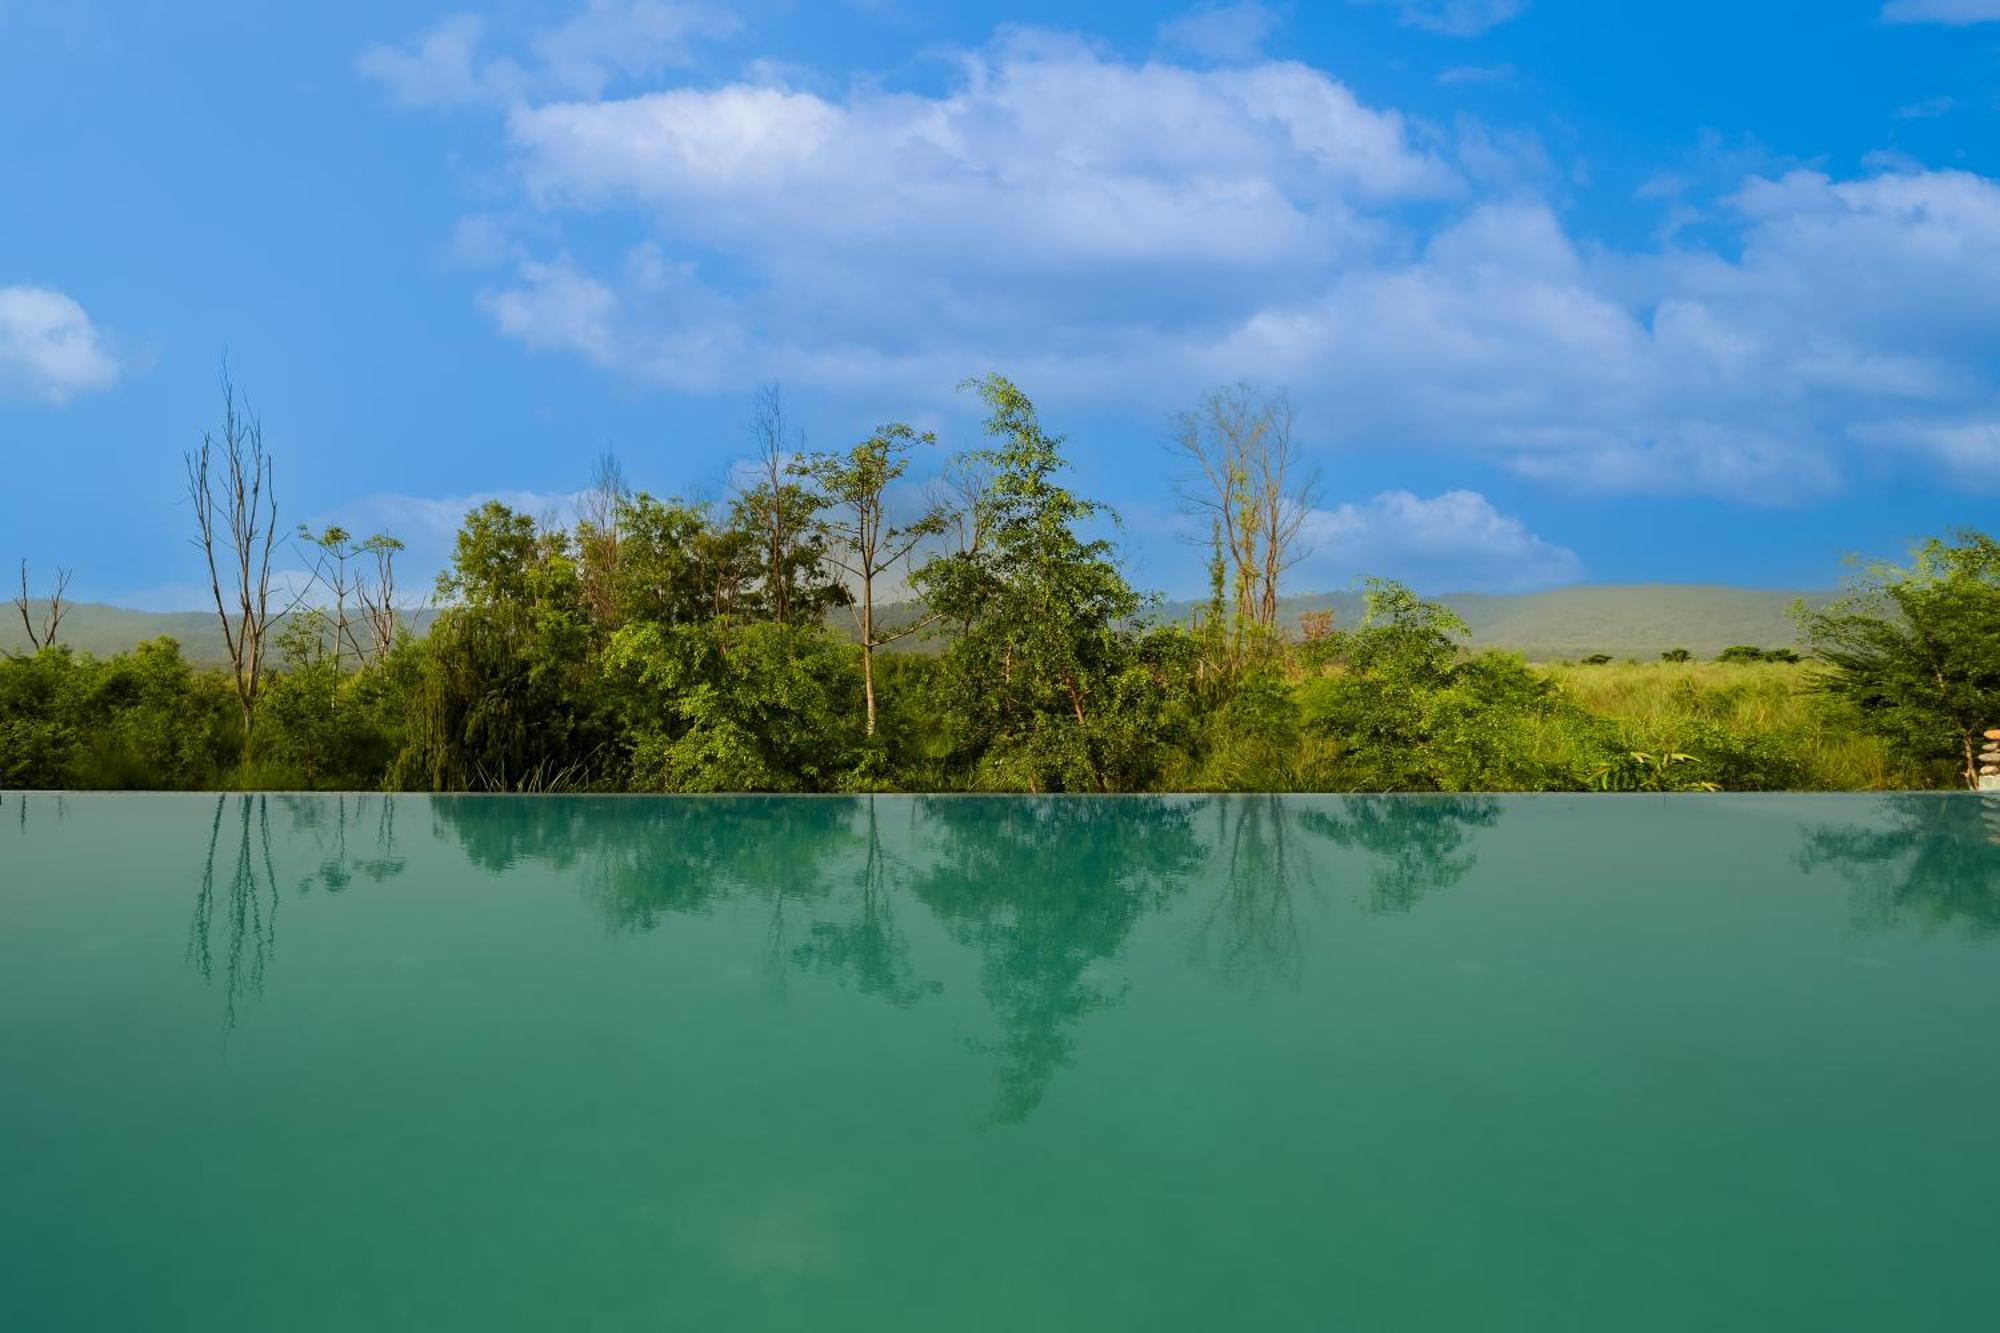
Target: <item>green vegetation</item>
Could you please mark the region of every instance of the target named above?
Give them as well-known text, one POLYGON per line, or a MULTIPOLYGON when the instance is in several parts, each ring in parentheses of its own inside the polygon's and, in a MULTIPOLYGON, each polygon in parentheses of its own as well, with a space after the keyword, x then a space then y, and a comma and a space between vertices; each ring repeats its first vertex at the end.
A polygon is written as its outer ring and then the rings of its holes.
MULTIPOLYGON (((1018 387, 995 375, 972 385, 988 408, 987 446, 953 462, 954 493, 893 516, 892 490, 927 437, 896 423, 843 454, 793 455, 774 394, 760 419, 767 444, 763 477, 722 507, 632 491, 607 460, 574 528, 551 526, 492 502, 467 515, 422 637, 394 611, 392 538, 308 533, 327 604, 232 623, 239 646, 248 622, 260 661, 196 668, 169 638, 101 658, 60 644, 0 657, 0 785, 16 787, 267 787, 498 791, 1235 790, 1412 791, 1676 791, 1930 787, 1962 782, 1972 736, 2000 720, 2000 547, 1979 533, 1922 547, 1912 566, 1870 568, 1842 601, 1799 607, 1812 662, 1787 649, 1727 645, 1711 663, 1680 647, 1645 665, 1594 652, 1575 666, 1532 667, 1521 655, 1470 648, 1467 618, 1393 583, 1371 582, 1352 616, 1320 609, 1288 619, 1276 587, 1305 491, 1282 491, 1286 460, 1257 455, 1284 405, 1243 392, 1212 399, 1195 441, 1218 479, 1210 600, 1173 615, 1131 587, 1103 530, 1108 513, 1067 487, 1063 446, 1018 387), (876 604, 882 580, 894 580, 917 599, 895 617, 876 604), (883 651, 896 640, 927 643, 926 653, 883 651)), ((219 606, 262 605, 264 588, 218 590, 219 606)), ((214 567, 234 573, 247 563, 220 550, 214 567)), ((271 485, 268 457, 250 452, 250 466, 271 485)))

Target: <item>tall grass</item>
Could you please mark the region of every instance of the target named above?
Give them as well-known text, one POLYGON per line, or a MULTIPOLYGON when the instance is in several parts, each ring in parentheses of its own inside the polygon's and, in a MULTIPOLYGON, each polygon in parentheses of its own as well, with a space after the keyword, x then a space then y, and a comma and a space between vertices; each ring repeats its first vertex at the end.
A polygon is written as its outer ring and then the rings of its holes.
POLYGON ((1697 752, 1706 738, 1724 737, 1770 749, 1798 766, 1801 787, 1812 789, 1874 790, 1953 785, 1952 775, 1934 764, 1914 763, 1891 752, 1884 742, 1864 732, 1850 713, 1811 687, 1814 669, 1810 664, 1627 663, 1598 666, 1559 664, 1546 669, 1572 699, 1591 712, 1625 724, 1633 734, 1662 749, 1697 752))

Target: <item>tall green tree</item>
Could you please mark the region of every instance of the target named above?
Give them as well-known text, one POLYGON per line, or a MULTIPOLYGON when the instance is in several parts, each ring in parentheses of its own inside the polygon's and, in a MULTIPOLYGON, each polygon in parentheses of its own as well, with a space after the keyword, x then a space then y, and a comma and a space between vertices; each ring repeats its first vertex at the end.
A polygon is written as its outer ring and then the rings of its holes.
POLYGON ((853 649, 822 625, 783 625, 770 621, 732 627, 721 621, 689 625, 633 624, 618 631, 605 655, 605 668, 617 680, 633 786, 641 790, 696 792, 735 791, 824 791, 836 787, 855 759, 854 697, 856 684, 853 649))
POLYGON ((1853 704, 1866 726, 1912 757, 1949 760, 1959 767, 1968 786, 1977 786, 1977 753, 1982 730, 2000 725, 2000 541, 1968 529, 1950 540, 1932 539, 1915 548, 1908 564, 1879 563, 1866 567, 1845 596, 1823 610, 1798 609, 1804 636, 1824 669, 1817 682, 1825 692, 1853 704))
POLYGON ((943 532, 950 518, 944 505, 933 502, 905 524, 891 523, 888 510, 890 488, 906 474, 915 447, 935 445, 935 435, 891 422, 844 454, 817 454, 804 461, 798 470, 816 484, 828 508, 819 521, 827 561, 853 581, 852 605, 862 656, 865 736, 876 735, 875 651, 925 628, 929 620, 921 617, 890 628, 878 624, 875 613, 876 582, 905 563, 921 543, 943 532))
POLYGON ((447 603, 428 636, 410 704, 409 741, 392 777, 394 784, 442 790, 545 790, 589 786, 603 780, 614 756, 604 695, 592 651, 582 583, 570 535, 493 501, 470 513, 456 540, 452 565, 439 579, 439 594, 447 603))
POLYGON ((990 411, 985 430, 997 442, 974 457, 991 471, 979 546, 934 558, 918 569, 912 579, 934 614, 965 627, 946 654, 957 710, 988 781, 1035 790, 1107 789, 1113 782, 1105 741, 1118 720, 1104 715, 1122 703, 1112 688, 1132 662, 1134 641, 1128 625, 1142 603, 1118 569, 1109 541, 1082 535, 1101 507, 1063 486, 1062 439, 1044 432, 1030 398, 1006 378, 993 374, 972 384, 990 411))

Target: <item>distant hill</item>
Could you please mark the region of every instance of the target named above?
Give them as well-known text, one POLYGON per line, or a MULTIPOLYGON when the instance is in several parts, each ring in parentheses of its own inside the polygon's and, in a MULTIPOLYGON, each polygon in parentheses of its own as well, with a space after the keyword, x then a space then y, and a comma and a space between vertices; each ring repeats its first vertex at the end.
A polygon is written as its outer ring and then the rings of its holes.
MULTIPOLYGON (((227 664, 226 648, 213 611, 152 612, 95 603, 77 603, 66 609, 60 628, 60 641, 76 650, 102 657, 122 652, 147 639, 169 636, 178 641, 186 658, 199 665, 218 666, 227 664)), ((0 652, 26 651, 31 645, 14 603, 0 601, 0 652)), ((407 613, 405 619, 415 633, 427 631, 432 612, 407 613)), ((33 600, 29 607, 39 633, 46 604, 33 600)))
MULTIPOLYGON (((1704 659, 1738 643, 1770 648, 1797 646, 1798 632, 1790 610, 1797 601, 1820 606, 1834 595, 1824 590, 1771 590, 1709 585, 1645 584, 1578 586, 1519 595, 1449 594, 1439 597, 1467 622, 1473 645, 1517 651, 1535 661, 1574 659, 1596 653, 1647 659, 1679 646, 1704 659)), ((1294 626, 1303 612, 1333 610, 1336 625, 1351 626, 1362 616, 1362 599, 1357 592, 1286 599, 1281 605, 1282 620, 1294 626)), ((1183 616, 1191 604, 1179 604, 1173 611, 1183 616)))
MULTIPOLYGON (((1519 651, 1533 660, 1573 659, 1595 653, 1649 659, 1678 646, 1706 659, 1735 643, 1769 647, 1796 646, 1797 634, 1789 609, 1797 599, 1820 605, 1832 594, 1822 591, 1773 590, 1704 585, 1644 584, 1624 586, 1578 586, 1522 595, 1448 594, 1440 598, 1469 624, 1473 645, 1519 651)), ((176 638, 191 661, 218 665, 226 659, 213 613, 140 611, 99 604, 79 603, 64 617, 62 640, 83 651, 105 656, 162 634, 176 638)), ((1306 611, 1331 610, 1339 627, 1355 625, 1362 611, 1359 593, 1346 592, 1289 597, 1281 604, 1282 621, 1292 627, 1306 611)), ((29 644, 13 606, 4 604, 0 630, 0 651, 24 651, 29 644)), ((1200 604, 1174 601, 1158 608, 1159 619, 1185 620, 1200 604)), ((911 613, 912 607, 881 607, 884 623, 895 624, 911 613)), ((411 628, 420 633, 428 627, 431 612, 414 614, 411 628)), ((832 624, 847 629, 847 612, 838 610, 832 624)))

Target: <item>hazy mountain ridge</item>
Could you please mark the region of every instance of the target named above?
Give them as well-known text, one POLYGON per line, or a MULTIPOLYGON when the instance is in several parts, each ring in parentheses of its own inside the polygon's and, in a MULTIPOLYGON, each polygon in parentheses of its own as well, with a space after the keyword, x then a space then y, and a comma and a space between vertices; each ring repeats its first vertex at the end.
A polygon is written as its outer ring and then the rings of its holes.
MULTIPOLYGON (((1711 585, 1644 584, 1579 586, 1526 594, 1446 594, 1438 598, 1467 621, 1473 646, 1516 650, 1534 660, 1572 659, 1595 653, 1646 659, 1678 646, 1706 658, 1731 645, 1795 646, 1798 634, 1790 609, 1799 600, 1818 605, 1834 595, 1824 590, 1770 590, 1711 585)), ((221 636, 213 612, 147 612, 97 603, 77 603, 64 615, 61 640, 81 651, 104 656, 164 634, 175 638, 192 661, 217 665, 225 660, 221 636)), ((1308 611, 1332 610, 1336 626, 1352 626, 1361 618, 1362 600, 1358 591, 1289 596, 1281 604, 1282 621, 1291 627, 1308 611)), ((7 606, 0 627, 0 651, 25 651, 30 645, 14 607, 7 606)), ((1193 600, 1162 603, 1153 614, 1160 620, 1183 621, 1205 604, 1193 600)), ((899 623, 914 611, 907 605, 880 608, 885 624, 899 623)), ((409 614, 412 630, 422 633, 434 613, 428 610, 409 614)), ((834 612, 830 624, 848 630, 849 618, 845 609, 834 612)), ((39 630, 41 605, 30 603, 39 630)))

